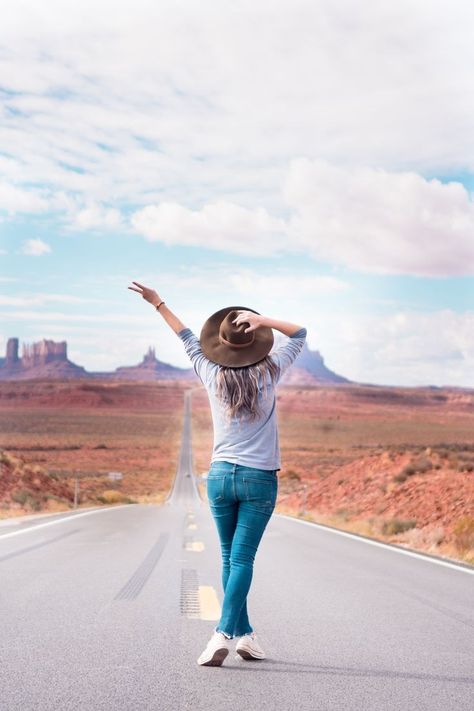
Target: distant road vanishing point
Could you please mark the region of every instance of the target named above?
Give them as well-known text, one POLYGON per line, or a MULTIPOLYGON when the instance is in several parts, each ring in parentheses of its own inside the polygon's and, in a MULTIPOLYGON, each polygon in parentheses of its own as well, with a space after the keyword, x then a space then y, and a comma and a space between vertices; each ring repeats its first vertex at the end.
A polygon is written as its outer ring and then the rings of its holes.
POLYGON ((248 600, 249 615, 268 657, 264 660, 248 662, 231 652, 221 667, 199 667, 196 662, 220 616, 222 597, 218 536, 207 503, 201 499, 193 466, 190 412, 192 393, 187 391, 184 400, 184 424, 178 468, 170 494, 164 505, 123 505, 3 521, 0 525, 0 707, 6 711, 182 711, 218 710, 325 711, 472 711, 474 704, 474 569, 274 513, 256 555, 253 581, 248 600))

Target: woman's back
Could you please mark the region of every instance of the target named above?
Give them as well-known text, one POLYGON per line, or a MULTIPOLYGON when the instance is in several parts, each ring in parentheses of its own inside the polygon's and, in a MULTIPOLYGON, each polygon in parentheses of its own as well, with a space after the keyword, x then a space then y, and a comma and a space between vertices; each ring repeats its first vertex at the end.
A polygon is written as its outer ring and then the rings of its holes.
POLYGON ((226 461, 260 469, 277 470, 281 468, 276 406, 275 386, 303 348, 307 333, 306 328, 302 328, 288 338, 268 356, 278 365, 279 375, 275 382, 267 375, 265 389, 263 382, 258 395, 260 414, 258 418, 250 420, 244 416, 240 418, 234 417, 229 421, 225 413, 225 406, 216 394, 216 376, 221 366, 211 361, 203 354, 199 340, 190 328, 185 328, 177 334, 182 340, 193 365, 194 370, 207 390, 211 409, 214 431, 214 443, 211 461, 226 461))

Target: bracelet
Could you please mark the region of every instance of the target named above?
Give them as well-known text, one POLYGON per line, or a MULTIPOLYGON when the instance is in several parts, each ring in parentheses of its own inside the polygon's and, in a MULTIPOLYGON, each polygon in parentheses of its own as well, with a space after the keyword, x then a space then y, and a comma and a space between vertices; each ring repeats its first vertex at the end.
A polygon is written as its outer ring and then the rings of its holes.
POLYGON ((156 310, 159 310, 159 307, 166 302, 162 301, 157 305, 156 306, 156 310))

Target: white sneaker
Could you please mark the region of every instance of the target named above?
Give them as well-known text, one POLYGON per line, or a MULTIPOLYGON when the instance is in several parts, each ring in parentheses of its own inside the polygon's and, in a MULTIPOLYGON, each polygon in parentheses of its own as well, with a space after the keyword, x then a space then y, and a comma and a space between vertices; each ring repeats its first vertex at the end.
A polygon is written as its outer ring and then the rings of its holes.
POLYGON ((216 666, 220 666, 229 653, 229 645, 231 641, 221 632, 214 631, 214 632, 206 647, 197 660, 197 663, 201 665, 216 666))
POLYGON ((242 658, 247 660, 254 659, 261 659, 265 658, 265 654, 257 639, 257 633, 253 632, 239 638, 236 647, 236 651, 242 658))

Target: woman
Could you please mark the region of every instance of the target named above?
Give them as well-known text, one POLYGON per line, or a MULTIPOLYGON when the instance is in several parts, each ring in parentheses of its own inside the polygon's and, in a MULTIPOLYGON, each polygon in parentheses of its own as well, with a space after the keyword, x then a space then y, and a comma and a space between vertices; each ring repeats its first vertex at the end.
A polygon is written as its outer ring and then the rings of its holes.
POLYGON ((208 393, 214 429, 214 445, 207 480, 207 492, 211 511, 219 534, 222 557, 222 582, 224 593, 221 617, 206 647, 196 662, 201 665, 220 666, 228 653, 230 640, 239 637, 235 650, 245 659, 263 659, 265 654, 249 621, 247 609, 247 597, 252 578, 254 561, 258 546, 276 503, 278 484, 277 472, 281 467, 276 412, 275 386, 303 348, 307 333, 306 328, 291 323, 268 318, 249 308, 232 306, 221 309, 208 318, 201 330, 200 339, 173 314, 156 292, 134 281, 138 288, 127 287, 139 293, 156 308, 182 341, 195 371, 208 393), (290 338, 270 354, 274 342, 272 327, 290 338))

